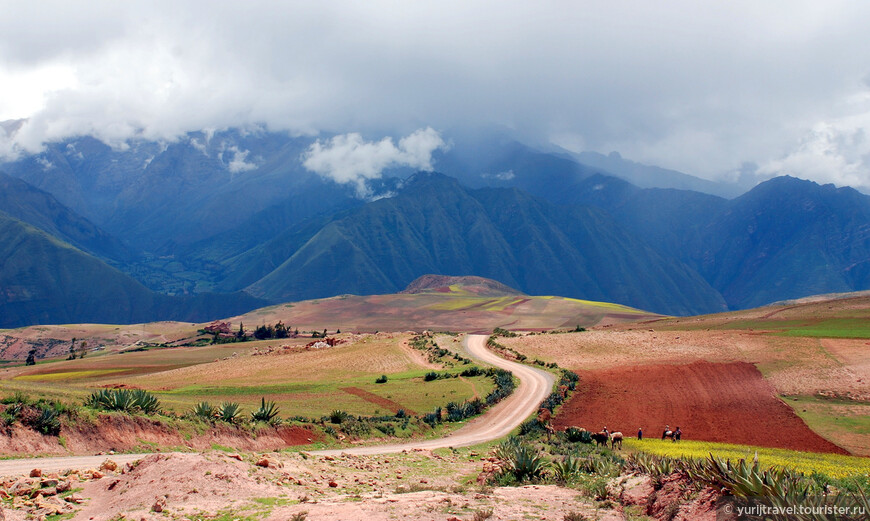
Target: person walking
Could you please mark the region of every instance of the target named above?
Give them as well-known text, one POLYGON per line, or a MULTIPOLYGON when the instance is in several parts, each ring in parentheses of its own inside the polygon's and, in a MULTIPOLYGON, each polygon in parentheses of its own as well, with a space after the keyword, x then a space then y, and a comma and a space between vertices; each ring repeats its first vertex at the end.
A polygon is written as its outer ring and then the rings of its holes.
POLYGON ((642 440, 643 438, 643 433, 642 428, 638 428, 637 437, 638 440, 642 440))

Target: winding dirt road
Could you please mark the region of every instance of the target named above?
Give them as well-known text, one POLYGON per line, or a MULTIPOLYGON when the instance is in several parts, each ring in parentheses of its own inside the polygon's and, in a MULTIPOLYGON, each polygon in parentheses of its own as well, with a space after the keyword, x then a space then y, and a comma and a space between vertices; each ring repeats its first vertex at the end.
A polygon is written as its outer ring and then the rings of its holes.
MULTIPOLYGON (((551 373, 529 366, 506 360, 486 349, 486 335, 467 335, 465 345, 472 358, 512 372, 521 381, 511 395, 485 413, 446 437, 435 439, 396 444, 339 449, 312 452, 319 455, 338 455, 342 453, 365 455, 395 453, 406 450, 469 446, 497 439, 507 435, 538 409, 539 404, 550 394, 555 380, 551 373)), ((148 454, 121 454, 110 456, 71 456, 48 458, 31 458, 0 461, 0 476, 20 475, 27 474, 32 468, 39 468, 45 472, 56 472, 69 468, 85 469, 98 467, 103 460, 109 458, 121 465, 142 458, 148 454)))
POLYGON ((507 435, 527 418, 538 410, 539 404, 551 393, 555 378, 551 373, 529 366, 506 360, 486 349, 486 335, 467 335, 465 343, 467 350, 472 357, 478 360, 510 371, 519 378, 520 383, 511 395, 482 415, 472 420, 468 424, 449 435, 443 438, 396 444, 330 450, 313 452, 319 455, 338 455, 343 453, 361 455, 394 453, 406 450, 469 446, 497 439, 507 435))

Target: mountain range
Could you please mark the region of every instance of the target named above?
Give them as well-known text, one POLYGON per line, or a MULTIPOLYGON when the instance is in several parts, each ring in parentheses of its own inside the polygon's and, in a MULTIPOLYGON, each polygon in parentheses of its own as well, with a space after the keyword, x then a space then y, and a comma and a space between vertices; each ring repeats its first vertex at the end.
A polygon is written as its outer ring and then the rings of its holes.
POLYGON ((548 294, 614 302, 661 313, 685 315, 743 308, 813 294, 870 289, 870 198, 850 188, 838 188, 783 176, 767 181, 732 199, 722 198, 735 188, 630 162, 616 156, 571 155, 557 151, 542 151, 502 137, 482 143, 477 155, 470 146, 457 146, 435 158, 435 166, 449 175, 393 169, 367 184, 367 198, 360 198, 354 188, 306 171, 300 158, 312 139, 264 132, 194 133, 172 144, 140 142, 119 150, 87 137, 48 145, 44 152, 0 165, 0 239, 5 247, 0 257, 1 327, 54 322, 131 322, 163 319, 204 320, 233 315, 264 304, 337 295, 393 293, 425 273, 485 276, 530 294, 548 294))

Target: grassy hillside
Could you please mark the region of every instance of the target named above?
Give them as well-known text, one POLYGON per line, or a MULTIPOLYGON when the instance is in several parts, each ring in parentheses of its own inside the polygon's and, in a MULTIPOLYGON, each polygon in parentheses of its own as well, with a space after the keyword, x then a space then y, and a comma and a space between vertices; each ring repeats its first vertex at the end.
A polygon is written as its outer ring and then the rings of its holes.
POLYGON ((439 174, 416 174, 397 197, 378 200, 328 223, 311 236, 298 236, 304 243, 276 269, 248 287, 249 293, 275 301, 298 300, 345 293, 368 294, 397 292, 422 274, 475 275, 491 278, 530 294, 557 294, 587 299, 610 301, 663 313, 680 314, 724 309, 724 301, 697 274, 673 258, 666 258, 629 234, 601 212, 587 209, 565 210, 516 190, 488 189, 468 191, 454 180, 439 174))
POLYGON ((129 261, 133 258, 131 251, 117 239, 63 205, 53 196, 19 179, 11 177, 0 172, 0 210, 10 216, 27 223, 84 251, 105 259, 110 259, 117 262, 129 261))
POLYGON ((88 322, 133 323, 165 319, 202 320, 224 316, 257 307, 262 302, 245 294, 229 295, 205 294, 187 297, 173 297, 154 293, 124 274, 101 261, 27 224, 0 213, 0 285, 0 327, 14 327, 30 324, 55 324, 88 322))

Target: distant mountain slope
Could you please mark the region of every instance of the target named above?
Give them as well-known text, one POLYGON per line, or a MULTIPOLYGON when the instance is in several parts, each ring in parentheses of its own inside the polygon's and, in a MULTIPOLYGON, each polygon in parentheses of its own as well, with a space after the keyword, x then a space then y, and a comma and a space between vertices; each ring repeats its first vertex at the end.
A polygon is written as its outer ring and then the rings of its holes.
MULTIPOLYGON (((261 212, 272 209, 261 216, 267 226, 278 219, 279 230, 306 218, 339 208, 354 195, 351 188, 326 180, 302 167, 300 156, 314 138, 295 138, 286 134, 261 131, 228 130, 214 133, 193 132, 172 143, 131 141, 126 148, 113 148, 93 138, 83 137, 46 145, 45 152, 2 165, 6 172, 52 194, 62 203, 114 235, 141 246, 143 250, 175 255, 177 249, 238 228, 261 212)), ((247 226, 248 231, 259 229, 256 223, 247 226)))
POLYGON ((838 188, 784 176, 764 182, 745 194, 730 201, 713 196, 692 191, 638 188, 625 181, 607 176, 592 176, 578 184, 578 190, 565 197, 579 204, 591 205, 603 209, 661 253, 676 256, 696 270, 723 295, 731 309, 742 309, 814 294, 870 289, 870 198, 851 188, 838 188))
POLYGON ((132 257, 130 250, 117 239, 63 205, 52 195, 31 185, 23 180, 9 176, 0 171, 0 210, 10 216, 32 225, 82 250, 100 257, 117 261, 129 261, 132 257))
POLYGON ((722 183, 711 181, 676 171, 655 166, 646 165, 625 159, 618 153, 614 152, 607 155, 591 152, 582 152, 574 156, 578 162, 591 168, 595 168, 625 180, 641 188, 666 188, 682 190, 689 190, 729 198, 737 196, 745 192, 744 188, 737 184, 722 183))
POLYGON ((604 209, 616 220, 661 253, 674 256, 694 266, 692 256, 687 254, 687 250, 695 251, 700 247, 701 237, 709 221, 728 206, 728 200, 712 195, 695 191, 659 188, 642 189, 618 178, 598 174, 585 179, 576 185, 576 190, 566 192, 560 196, 565 203, 586 205, 604 209))
POLYGON ((735 199, 707 225, 702 238, 702 247, 694 251, 694 261, 705 278, 718 288, 733 308, 747 308, 765 304, 775 301, 817 294, 870 289, 870 198, 851 188, 838 188, 784 176, 763 183, 744 195, 735 199))
POLYGON ((225 316, 258 307, 263 302, 246 295, 215 295, 205 294, 192 297, 173 297, 154 293, 121 272, 32 226, 0 212, 0 327, 7 328, 33 324, 98 322, 107 323, 134 323, 166 319, 203 320, 225 316))
POLYGON ((603 213, 589 209, 563 209, 514 189, 483 189, 469 192, 454 179, 438 174, 420 173, 411 178, 397 197, 375 201, 325 225, 280 266, 247 289, 252 294, 275 301, 307 299, 345 293, 371 294, 396 292, 421 275, 429 273, 485 276, 531 294, 556 294, 593 300, 610 301, 658 312, 681 314, 725 309, 721 297, 693 271, 675 259, 667 259, 627 233, 603 213))

